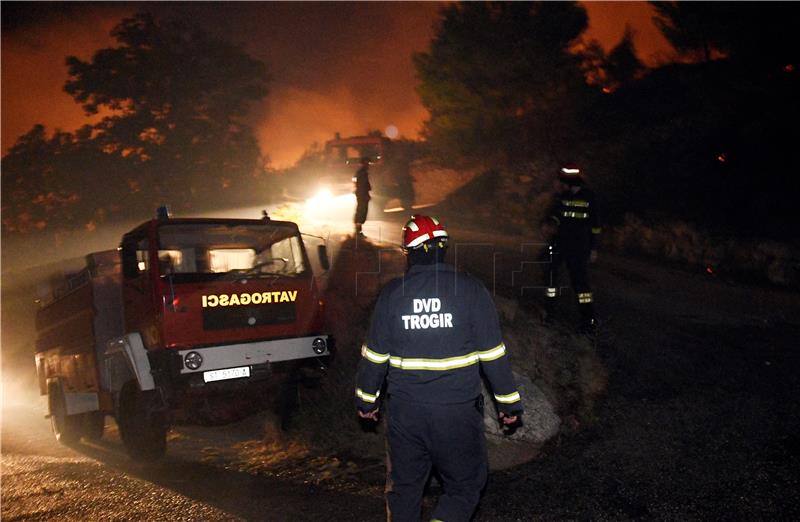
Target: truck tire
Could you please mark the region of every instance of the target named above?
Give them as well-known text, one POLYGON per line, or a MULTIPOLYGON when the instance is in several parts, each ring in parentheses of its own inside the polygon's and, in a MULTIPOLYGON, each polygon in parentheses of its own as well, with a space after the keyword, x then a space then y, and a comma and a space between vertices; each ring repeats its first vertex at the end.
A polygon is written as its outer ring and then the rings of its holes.
POLYGON ((80 438, 81 434, 81 415, 67 415, 66 411, 66 400, 61 385, 57 383, 54 383, 49 386, 48 393, 51 426, 56 439, 60 442, 66 444, 77 442, 80 438))
POLYGON ((132 459, 144 461, 153 461, 163 457, 166 451, 166 436, 168 429, 165 412, 161 408, 160 398, 157 391, 141 391, 135 381, 130 381, 124 385, 120 393, 117 420, 121 437, 128 453, 132 459))
POLYGON ((105 419, 105 414, 99 411, 94 411, 83 414, 83 419, 82 434, 85 439, 96 441, 101 439, 104 433, 105 419))
POLYGON ((299 405, 298 397, 299 391, 298 384, 299 376, 296 370, 287 377, 285 382, 281 384, 277 402, 277 411, 280 421, 280 426, 282 431, 287 431, 291 428, 293 417, 299 405))

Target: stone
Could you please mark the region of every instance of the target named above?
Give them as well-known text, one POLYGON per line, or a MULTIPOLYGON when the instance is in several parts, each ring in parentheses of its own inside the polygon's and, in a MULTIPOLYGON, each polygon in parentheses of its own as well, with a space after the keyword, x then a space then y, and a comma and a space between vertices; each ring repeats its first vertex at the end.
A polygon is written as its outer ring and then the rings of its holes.
POLYGON ((561 418, 556 414, 552 404, 538 386, 533 383, 530 378, 515 373, 515 377, 522 400, 524 412, 522 419, 523 424, 510 434, 505 434, 499 424, 498 415, 493 396, 484 386, 483 392, 485 407, 484 421, 486 429, 486 435, 491 439, 509 440, 520 442, 531 442, 541 444, 558 434, 561 424, 561 418))

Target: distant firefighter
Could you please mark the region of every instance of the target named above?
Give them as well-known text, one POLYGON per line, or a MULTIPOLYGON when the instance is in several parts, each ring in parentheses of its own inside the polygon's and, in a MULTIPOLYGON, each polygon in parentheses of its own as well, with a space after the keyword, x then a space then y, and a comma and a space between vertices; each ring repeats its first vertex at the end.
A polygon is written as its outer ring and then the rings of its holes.
POLYGON ((543 236, 549 240, 547 255, 549 262, 545 265, 546 309, 546 320, 551 319, 559 293, 559 270, 562 262, 566 265, 573 289, 576 293, 582 324, 582 331, 590 333, 596 329, 596 321, 593 304, 594 300, 588 277, 588 264, 596 261, 598 240, 601 230, 594 192, 584 186, 585 182, 582 170, 574 165, 565 165, 560 170, 558 176, 561 188, 555 199, 542 224, 543 236))
POLYGON ((366 156, 361 159, 361 166, 357 171, 353 178, 354 186, 354 192, 357 201, 356 210, 354 217, 355 231, 357 235, 363 235, 362 227, 367 218, 370 196, 371 185, 369 179, 369 166, 370 160, 366 156))

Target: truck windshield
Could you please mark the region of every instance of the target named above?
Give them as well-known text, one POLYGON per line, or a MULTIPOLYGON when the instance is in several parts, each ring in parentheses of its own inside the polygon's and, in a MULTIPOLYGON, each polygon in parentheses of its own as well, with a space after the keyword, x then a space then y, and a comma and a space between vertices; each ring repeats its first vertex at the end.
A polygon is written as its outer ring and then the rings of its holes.
POLYGON ((379 139, 373 143, 361 141, 350 143, 344 143, 328 144, 326 147, 326 156, 329 163, 336 165, 346 165, 344 164, 358 165, 359 160, 363 157, 368 157, 374 162, 379 161, 382 157, 382 145, 379 139))
POLYGON ((159 241, 158 254, 160 275, 182 275, 181 279, 204 279, 221 274, 231 274, 244 277, 299 276, 307 270, 302 241, 296 229, 284 225, 272 224, 202 224, 164 224, 159 229, 159 241))

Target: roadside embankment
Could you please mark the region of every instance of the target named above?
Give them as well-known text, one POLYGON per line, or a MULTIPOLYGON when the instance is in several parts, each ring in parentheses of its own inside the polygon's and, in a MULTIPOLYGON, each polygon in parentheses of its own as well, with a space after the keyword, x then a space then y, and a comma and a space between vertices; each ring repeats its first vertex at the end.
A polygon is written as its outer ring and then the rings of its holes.
MULTIPOLYGON (((590 340, 559 326, 542 326, 537 311, 521 307, 513 300, 497 296, 496 300, 508 352, 525 401, 524 425, 512 433, 501 433, 494 408, 487 401, 486 420, 491 466, 497 470, 535 458, 543 444, 560 434, 572 433, 593 422, 598 399, 603 396, 607 383, 607 373, 590 340)), ((329 326, 336 339, 336 354, 326 377, 316 389, 303 390, 295 428, 298 434, 323 453, 335 453, 348 458, 382 459, 384 454, 383 426, 360 423, 355 414, 353 394, 356 370, 374 302, 381 287, 389 280, 402 274, 405 268, 405 260, 398 248, 383 248, 366 240, 347 239, 331 269, 326 299, 326 315, 329 326)))
POLYGON ((744 279, 789 288, 800 288, 800 248, 781 242, 753 239, 726 238, 708 233, 693 225, 682 221, 675 221, 658 224, 649 224, 634 215, 626 215, 623 224, 611 228, 605 235, 603 245, 623 254, 643 255, 671 261, 702 269, 713 275, 744 279))

